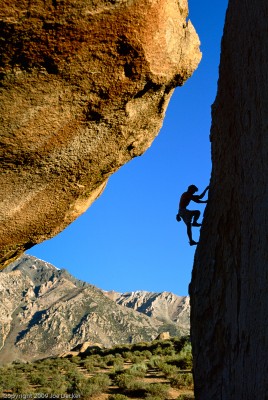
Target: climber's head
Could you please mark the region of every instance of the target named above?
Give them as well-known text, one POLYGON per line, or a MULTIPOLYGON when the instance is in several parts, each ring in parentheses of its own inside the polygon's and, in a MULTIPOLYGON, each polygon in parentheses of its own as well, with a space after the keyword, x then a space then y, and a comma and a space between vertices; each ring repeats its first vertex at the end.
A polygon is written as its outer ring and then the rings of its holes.
POLYGON ((193 184, 188 187, 188 192, 192 193, 193 194, 198 191, 198 188, 194 185, 193 184))

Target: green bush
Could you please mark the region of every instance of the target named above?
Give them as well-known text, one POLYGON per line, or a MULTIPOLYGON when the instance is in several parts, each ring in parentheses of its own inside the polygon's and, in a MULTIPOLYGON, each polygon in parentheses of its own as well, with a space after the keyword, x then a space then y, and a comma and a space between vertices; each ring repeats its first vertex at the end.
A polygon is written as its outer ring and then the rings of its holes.
POLYGON ((150 359, 148 363, 147 364, 149 368, 153 368, 154 369, 159 367, 159 363, 162 363, 162 359, 161 359, 160 355, 153 355, 150 359))
POLYGON ((170 377, 170 382, 171 386, 179 389, 185 387, 192 387, 193 385, 193 377, 191 373, 180 373, 175 376, 170 377))
POLYGON ((74 356, 70 358, 70 361, 75 364, 80 364, 81 360, 81 357, 79 356, 74 356))
POLYGON ((98 385, 94 383, 93 384, 90 380, 84 379, 80 381, 79 386, 79 387, 76 393, 77 393, 83 397, 92 396, 101 393, 101 391, 98 385))
POLYGON ((126 396, 122 394, 113 394, 115 395, 110 395, 108 396, 108 400, 126 400, 130 399, 126 396))
POLYGON ((59 373, 56 374, 54 374, 51 376, 50 385, 51 393, 53 394, 57 394, 57 395, 66 393, 69 384, 66 381, 65 376, 64 376, 59 373))
POLYGON ((145 350, 144 352, 143 350, 143 355, 146 360, 149 360, 152 356, 152 355, 151 351, 147 350, 145 350))
POLYGON ((168 397, 168 393, 170 388, 167 384, 155 383, 148 385, 147 391, 149 395, 154 396, 160 397, 162 399, 166 399, 164 398, 168 397))
POLYGON ((178 368, 176 366, 168 364, 164 362, 163 363, 159 363, 159 368, 163 373, 165 376, 169 378, 170 377, 178 374, 179 372, 178 368))
POLYGON ((131 351, 125 351, 122 353, 122 357, 126 360, 130 360, 132 356, 132 355, 131 351))
MULTIPOLYGON (((184 338, 173 338, 167 341, 156 340, 150 343, 140 343, 133 345, 118 346, 112 349, 103 349, 82 358, 78 357, 68 358, 54 358, 28 363, 17 362, 8 367, 0 368, 0 391, 7 390, 17 393, 31 393, 31 385, 38 385, 32 390, 47 394, 60 394, 69 393, 80 394, 85 398, 105 391, 109 384, 110 376, 124 393, 110 396, 125 396, 123 397, 115 397, 114 400, 125 400, 130 392, 132 397, 141 398, 148 400, 161 400, 167 396, 163 393, 168 390, 166 384, 162 389, 155 384, 147 384, 138 379, 145 376, 149 368, 162 372, 169 380, 172 386, 180 388, 187 387, 194 387, 191 373, 182 373, 178 369, 192 369, 192 356, 189 338, 184 338), (98 368, 103 367, 108 368, 109 374, 98 374, 88 379, 85 370, 80 371, 81 366, 91 373, 95 373, 98 368), (132 362, 130 368, 124 369, 126 360, 132 362), (101 375, 106 378, 100 378, 101 375)), ((189 396, 179 400, 194 399, 189 396)))
POLYGON ((25 377, 20 371, 16 371, 14 367, 12 368, 4 368, 1 370, 0 385, 6 390, 12 390, 13 393, 24 394, 28 392, 29 390, 29 383, 25 377))
POLYGON ((79 394, 83 396, 90 396, 95 395, 101 393, 106 390, 109 386, 111 382, 108 376, 104 374, 98 374, 88 379, 85 379, 85 378, 80 381, 78 386, 79 390, 79 394))
POLYGON ((30 387, 29 383, 25 377, 23 376, 19 377, 18 376, 14 383, 13 387, 11 388, 13 393, 21 394, 25 394, 29 393, 30 387))
POLYGON ((96 370, 96 366, 95 368, 93 361, 94 360, 88 359, 84 361, 82 365, 87 371, 87 372, 91 373, 95 371, 96 370))
POLYGON ((35 370, 33 371, 31 371, 28 376, 29 376, 30 383, 33 385, 40 385, 42 386, 48 384, 49 378, 49 376, 48 376, 41 371, 35 370))
POLYGON ((144 363, 139 363, 131 366, 126 372, 128 374, 137 377, 144 377, 148 369, 146 364, 144 363))
POLYGON ((187 342, 179 354, 179 360, 180 360, 182 364, 181 368, 187 369, 191 369, 192 367, 192 351, 191 344, 187 342))
POLYGON ((122 373, 124 374, 117 375, 115 379, 115 382, 116 384, 120 389, 127 390, 132 388, 134 383, 136 380, 135 376, 132 376, 126 373, 122 373))
POLYGON ((180 395, 177 399, 178 400, 193 400, 195 399, 194 395, 188 394, 184 394, 180 395))
POLYGON ((148 385, 145 383, 138 380, 136 379, 138 378, 127 373, 124 373, 116 377, 115 382, 118 386, 118 387, 124 391, 129 391, 127 392, 134 391, 145 391, 148 385))
POLYGON ((65 378, 68 384, 67 393, 73 393, 75 394, 80 393, 80 388, 82 383, 85 379, 83 374, 81 373, 76 369, 77 370, 66 371, 66 373, 65 378))
POLYGON ((140 353, 146 350, 150 347, 150 343, 144 342, 138 342, 140 343, 136 343, 131 346, 131 351, 135 353, 140 353))

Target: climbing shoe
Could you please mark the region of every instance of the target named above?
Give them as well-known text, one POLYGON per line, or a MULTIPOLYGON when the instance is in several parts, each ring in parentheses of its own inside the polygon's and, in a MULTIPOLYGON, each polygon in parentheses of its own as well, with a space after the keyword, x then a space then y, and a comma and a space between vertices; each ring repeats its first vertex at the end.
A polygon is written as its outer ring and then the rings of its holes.
POLYGON ((200 227, 202 224, 195 222, 193 222, 192 225, 194 227, 200 227))
POLYGON ((193 240, 189 242, 190 246, 196 245, 199 243, 197 242, 196 242, 193 240))

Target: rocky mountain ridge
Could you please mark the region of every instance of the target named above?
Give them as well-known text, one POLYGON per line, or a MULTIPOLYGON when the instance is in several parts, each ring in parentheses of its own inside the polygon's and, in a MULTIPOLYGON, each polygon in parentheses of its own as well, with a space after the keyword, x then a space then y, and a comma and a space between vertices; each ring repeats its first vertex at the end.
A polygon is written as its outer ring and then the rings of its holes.
POLYGON ((25 255, 0 272, 0 363, 3 364, 17 359, 27 361, 61 354, 85 342, 98 343, 103 346, 108 347, 118 344, 152 340, 157 337, 160 332, 169 331, 171 335, 189 334, 189 305, 187 306, 187 298, 181 298, 171 293, 132 292, 124 294, 105 292, 85 282, 76 279, 65 270, 60 270, 48 263, 31 256, 25 255), (177 315, 175 312, 176 304, 178 309, 177 315), (161 315, 161 306, 164 311, 161 315), (171 307, 167 304, 170 300, 171 307))
POLYGON ((189 324, 190 312, 190 298, 187 296, 178 296, 170 292, 162 292, 158 293, 145 291, 135 291, 133 292, 120 293, 112 292, 107 292, 106 295, 112 299, 118 304, 135 310, 151 317, 153 317, 164 323, 170 324, 175 323, 183 329, 189 324))

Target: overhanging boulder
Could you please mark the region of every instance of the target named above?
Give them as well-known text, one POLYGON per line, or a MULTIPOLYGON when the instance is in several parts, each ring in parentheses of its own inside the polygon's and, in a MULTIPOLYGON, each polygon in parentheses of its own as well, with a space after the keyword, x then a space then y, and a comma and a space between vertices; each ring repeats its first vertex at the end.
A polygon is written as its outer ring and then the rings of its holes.
POLYGON ((29 1, 17 0, 12 2, 2 1, 0 19, 1 139, 1 159, 0 260, 2 267, 21 254, 26 249, 57 234, 88 208, 104 189, 109 176, 130 159, 144 153, 160 130, 168 102, 175 87, 183 84, 196 68, 200 60, 199 39, 190 21, 186 20, 188 13, 187 0, 86 0, 73 0, 29 1))

